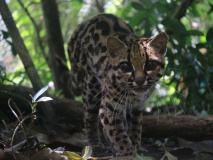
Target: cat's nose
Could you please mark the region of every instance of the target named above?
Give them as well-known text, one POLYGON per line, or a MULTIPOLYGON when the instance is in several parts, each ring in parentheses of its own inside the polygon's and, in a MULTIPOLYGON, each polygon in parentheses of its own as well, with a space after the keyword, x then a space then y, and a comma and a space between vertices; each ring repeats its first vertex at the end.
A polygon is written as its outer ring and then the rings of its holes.
POLYGON ((135 81, 138 86, 139 86, 143 85, 145 81, 145 77, 138 77, 134 79, 136 80, 135 81))

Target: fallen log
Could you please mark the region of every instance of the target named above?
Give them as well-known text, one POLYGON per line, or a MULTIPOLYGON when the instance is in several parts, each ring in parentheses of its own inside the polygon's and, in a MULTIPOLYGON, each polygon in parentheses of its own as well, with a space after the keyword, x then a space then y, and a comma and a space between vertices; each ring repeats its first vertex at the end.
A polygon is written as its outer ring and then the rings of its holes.
MULTIPOLYGON (((172 116, 155 116, 149 115, 151 116, 143 116, 143 130, 142 137, 162 138, 174 136, 181 137, 190 140, 208 140, 213 139, 213 116, 194 116, 190 115, 172 116)), ((83 126, 84 109, 82 103, 72 100, 63 98, 51 97, 55 100, 44 103, 51 103, 52 108, 56 114, 56 119, 62 123, 66 124, 70 127, 69 129, 69 133, 76 131, 82 130, 83 126)), ((18 94, 30 100, 29 94, 34 94, 32 89, 20 86, 7 86, 0 84, 0 90, 18 94)), ((1 105, 7 105, 8 99, 12 97, 9 95, 3 94, 0 91, 1 96, 0 97, 0 102, 1 110, 3 106, 1 105)), ((19 104, 20 101, 16 100, 17 106, 21 106, 19 104)), ((25 109, 30 107, 25 107, 25 109)))
POLYGON ((182 115, 180 116, 144 116, 143 119, 143 137, 153 137, 158 138, 175 136, 184 138, 190 140, 202 140, 213 139, 213 132, 212 134, 213 128, 213 116, 196 116, 186 115, 182 115))

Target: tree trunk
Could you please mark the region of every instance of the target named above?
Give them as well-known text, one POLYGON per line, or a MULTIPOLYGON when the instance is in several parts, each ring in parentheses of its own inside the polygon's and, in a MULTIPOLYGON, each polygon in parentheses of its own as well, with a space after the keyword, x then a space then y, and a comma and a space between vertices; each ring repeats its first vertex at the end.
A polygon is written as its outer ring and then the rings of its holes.
POLYGON ((43 86, 40 79, 38 74, 35 68, 34 64, 26 47, 13 19, 12 15, 5 1, 6 0, 0 0, 0 12, 7 28, 10 35, 12 39, 14 45, 21 60, 23 64, 27 74, 31 82, 33 87, 36 92, 40 90, 42 87, 43 86))
MULTIPOLYGON (((6 0, 0 0, 0 12, 4 21, 6 25, 13 42, 14 45, 20 57, 25 69, 28 76, 32 84, 33 88, 35 92, 39 91, 43 86, 39 76, 35 68, 34 64, 28 51, 20 34, 13 19, 12 15, 5 1, 6 0)), ((54 119, 51 117, 54 117, 54 113, 53 112, 52 107, 47 104, 46 103, 42 109, 43 114, 47 114, 50 115, 45 117, 48 123, 50 124, 54 122, 54 119)))
POLYGON ((68 81, 70 78, 70 73, 68 68, 66 64, 66 58, 64 49, 63 45, 64 45, 62 36, 58 10, 57 5, 55 0, 41 0, 44 18, 46 29, 47 35, 47 39, 49 50, 49 61, 51 71, 54 79, 54 83, 56 90, 62 89, 62 93, 68 98, 73 98, 73 97, 69 89, 68 81))
MULTIPOLYGON (((199 116, 184 115, 180 116, 162 116, 143 116, 143 130, 142 137, 145 138, 149 137, 156 138, 162 138, 174 136, 181 137, 190 140, 204 140, 213 139, 213 116, 207 116, 203 117, 199 116)), ((56 114, 56 118, 59 117, 64 121, 60 123, 65 123, 68 128, 70 134, 76 130, 80 131, 84 127, 83 123, 84 111, 82 103, 77 102, 73 100, 62 98, 53 97, 54 100, 49 102, 53 108, 56 114)), ((30 98, 29 94, 33 94, 32 90, 28 88, 24 87, 10 86, 5 86, 0 84, 0 90, 8 91, 9 92, 16 93, 26 98, 30 98)), ((8 98, 11 98, 11 95, 1 94, 0 99, 0 106, 2 106, 4 101, 6 102, 5 104, 7 105, 8 98)), ((16 106, 20 106, 18 103, 16 106)), ((14 102, 19 103, 17 101, 14 102)), ((20 101, 23 102, 23 100, 20 101)), ((27 105, 22 105, 25 106, 27 105)))

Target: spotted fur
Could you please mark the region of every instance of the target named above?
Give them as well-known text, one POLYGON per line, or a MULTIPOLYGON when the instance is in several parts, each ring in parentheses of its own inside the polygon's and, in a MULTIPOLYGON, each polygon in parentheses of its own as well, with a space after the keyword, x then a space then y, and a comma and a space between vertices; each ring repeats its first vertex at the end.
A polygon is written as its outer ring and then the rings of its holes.
POLYGON ((72 77, 70 85, 74 95, 77 96, 82 95, 85 108, 85 117, 84 121, 89 143, 93 148, 95 154, 108 151, 100 140, 99 125, 100 121, 103 128, 103 132, 112 146, 113 153, 117 156, 135 155, 137 149, 140 149, 141 143, 142 121, 142 112, 144 104, 153 91, 156 83, 164 73, 164 56, 166 52, 166 47, 168 39, 167 35, 163 32, 152 38, 140 38, 136 36, 134 31, 129 25, 119 18, 110 14, 101 14, 79 25, 68 42, 68 51, 72 68, 72 77))

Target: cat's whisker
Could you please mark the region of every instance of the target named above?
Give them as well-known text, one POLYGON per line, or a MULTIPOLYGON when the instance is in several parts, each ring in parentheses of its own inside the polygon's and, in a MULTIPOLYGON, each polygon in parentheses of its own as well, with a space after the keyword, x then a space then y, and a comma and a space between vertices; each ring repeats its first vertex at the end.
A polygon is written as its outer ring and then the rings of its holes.
POLYGON ((96 101, 96 103, 91 107, 94 108, 106 95, 116 90, 121 86, 119 85, 118 87, 114 88, 115 89, 111 91, 107 91, 101 98, 96 101))
MULTIPOLYGON (((123 98, 124 100, 125 91, 120 97, 116 103, 115 104, 115 110, 117 110, 117 107, 118 109, 121 104, 118 102, 122 102, 123 98)), ((114 117, 117 117, 117 113, 118 114, 120 113, 113 111, 113 112, 112 116, 114 120, 114 117), (114 116, 114 115, 115 115, 115 116, 114 116)), ((122 90, 121 92, 123 92, 122 90)), ((115 122, 116 124, 116 121, 115 122)), ((116 126, 116 125, 115 124, 115 126, 116 126)))
MULTIPOLYGON (((121 101, 123 99, 125 92, 123 93, 122 94, 123 90, 122 90, 116 94, 112 99, 106 106, 107 107, 109 105, 113 105, 115 109, 114 110, 112 114, 112 119, 114 119, 117 115, 118 114, 120 113, 116 112, 115 112, 117 108, 118 106, 119 108, 118 104, 121 105, 117 102, 121 101), (114 98, 115 98, 120 95, 121 93, 121 95, 118 100, 118 101, 117 100, 114 106, 113 104, 114 100, 113 102, 114 98)), ((113 125, 113 127, 116 126, 116 122, 115 120, 115 125, 113 125)))
MULTIPOLYGON (((164 106, 166 110, 168 118, 169 117, 170 118, 171 117, 169 109, 169 105, 167 104, 164 105, 164 106)), ((164 101, 164 98, 162 97, 157 97, 161 100, 159 101, 164 101)))
MULTIPOLYGON (((107 106, 112 104, 113 100, 120 94, 124 91, 122 90, 119 92, 113 97, 112 98, 110 102, 109 101, 107 106)), ((122 85, 119 86, 115 89, 113 90, 115 90, 119 87, 121 86, 122 85)), ((109 93, 110 93, 110 92, 109 91, 109 93)), ((115 109, 114 110, 115 112, 115 109)))
POLYGON ((132 118, 132 106, 133 108, 132 103, 132 97, 130 91, 128 89, 128 93, 129 105, 130 115, 132 118))
MULTIPOLYGON (((158 81, 158 83, 166 87, 166 88, 170 88, 171 87, 167 85, 162 82, 158 81)), ((182 97, 184 97, 184 95, 179 92, 175 90, 176 93, 182 97)))
MULTIPOLYGON (((169 71, 167 70, 172 71, 174 70, 182 72, 182 70, 177 68, 166 67, 165 72, 169 71)), ((165 74, 165 73, 164 72, 164 74, 165 74)))
POLYGON ((94 97, 95 98, 100 94, 102 94, 104 89, 101 90, 101 91, 97 93, 94 97))
MULTIPOLYGON (((176 104, 175 105, 174 100, 173 96, 170 96, 170 100, 171 99, 174 106, 174 107, 178 106, 182 111, 184 115, 185 113, 184 108, 182 107, 180 103, 178 104, 176 104)), ((175 93, 179 95, 181 98, 179 99, 184 98, 184 95, 179 92, 175 90, 175 93)), ((161 82, 158 82, 158 83, 167 88, 169 88, 171 87, 161 82)))
MULTIPOLYGON (((167 115, 169 118, 170 120, 171 118, 171 116, 169 110, 169 106, 166 104, 164 104, 164 107, 166 111, 167 115)), ((157 108, 157 113, 158 117, 157 126, 159 121, 160 117, 160 114, 162 114, 159 107, 161 106, 156 106, 157 108)), ((161 105, 162 101, 164 101, 163 97, 159 96, 157 96, 157 101, 161 101, 160 102, 161 105)), ((156 90, 157 88, 158 90, 157 86, 154 86, 156 90)), ((158 91, 159 92, 161 92, 160 88, 158 91)))
POLYGON ((165 90, 163 89, 158 85, 155 86, 156 89, 157 99, 156 103, 157 101, 157 105, 156 108, 158 109, 158 113, 159 115, 160 107, 164 107, 160 109, 165 109, 166 113, 167 111, 168 116, 171 116, 171 109, 173 113, 177 113, 177 107, 178 107, 184 112, 183 108, 182 108, 181 104, 180 104, 176 102, 175 104, 175 98, 174 100, 172 95, 168 97, 168 96, 165 95, 167 94, 165 90), (167 100, 165 99, 169 98, 170 100, 171 105, 166 102, 167 100))

